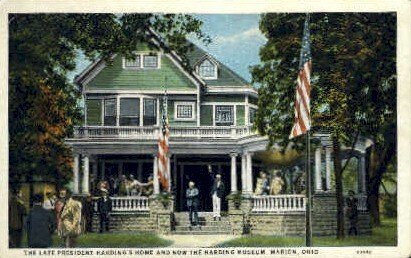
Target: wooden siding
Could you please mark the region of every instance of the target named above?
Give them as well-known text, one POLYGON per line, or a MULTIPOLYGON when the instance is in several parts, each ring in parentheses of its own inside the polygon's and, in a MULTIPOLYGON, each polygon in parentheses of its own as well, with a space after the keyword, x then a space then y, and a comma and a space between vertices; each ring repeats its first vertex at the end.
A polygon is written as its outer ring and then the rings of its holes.
POLYGON ((158 69, 136 69, 138 70, 123 69, 122 64, 122 57, 119 55, 114 59, 112 64, 107 66, 92 80, 85 87, 90 90, 96 89, 131 90, 163 90, 165 83, 168 90, 179 90, 183 91, 188 90, 192 91, 197 89, 193 82, 188 79, 186 75, 174 65, 168 57, 162 55, 161 62, 161 67, 158 69))
POLYGON ((213 106, 209 105, 203 105, 201 106, 200 119, 200 125, 203 126, 212 126, 213 124, 213 106))

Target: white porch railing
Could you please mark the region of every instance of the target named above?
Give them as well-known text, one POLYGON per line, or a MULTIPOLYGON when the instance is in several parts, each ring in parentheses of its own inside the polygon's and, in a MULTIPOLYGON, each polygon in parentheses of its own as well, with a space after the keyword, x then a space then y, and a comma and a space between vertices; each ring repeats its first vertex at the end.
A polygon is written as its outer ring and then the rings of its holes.
MULTIPOLYGON (((150 139, 157 140, 159 127, 155 126, 89 126, 74 127, 74 138, 127 138, 150 139)), ((252 130, 252 126, 198 126, 182 127, 170 126, 170 137, 173 138, 238 138, 257 133, 252 130)))
MULTIPOLYGON (((139 211, 149 211, 149 201, 147 197, 133 196, 124 196, 122 197, 111 197, 112 203, 112 211, 115 212, 120 212, 139 211)), ((96 200, 94 203, 94 209, 97 213, 98 209, 98 204, 96 200)))
POLYGON ((306 203, 306 199, 304 195, 264 195, 262 196, 253 196, 252 207, 252 212, 298 212, 305 211, 306 203))

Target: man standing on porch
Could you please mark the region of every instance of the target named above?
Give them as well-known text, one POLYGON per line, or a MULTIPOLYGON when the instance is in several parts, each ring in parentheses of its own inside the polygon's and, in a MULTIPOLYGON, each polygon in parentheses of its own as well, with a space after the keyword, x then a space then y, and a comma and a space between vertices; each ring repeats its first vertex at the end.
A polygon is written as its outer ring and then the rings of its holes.
POLYGON ((218 219, 221 220, 221 214, 220 216, 221 206, 221 199, 224 197, 225 189, 224 183, 221 180, 221 175, 219 174, 217 174, 214 181, 211 192, 212 199, 213 205, 213 217, 215 221, 218 217, 218 219))
POLYGON ((193 226, 197 226, 198 224, 198 214, 199 196, 199 192, 197 188, 196 189, 195 184, 193 181, 189 181, 189 188, 186 190, 187 206, 189 210, 189 217, 190 225, 193 226))

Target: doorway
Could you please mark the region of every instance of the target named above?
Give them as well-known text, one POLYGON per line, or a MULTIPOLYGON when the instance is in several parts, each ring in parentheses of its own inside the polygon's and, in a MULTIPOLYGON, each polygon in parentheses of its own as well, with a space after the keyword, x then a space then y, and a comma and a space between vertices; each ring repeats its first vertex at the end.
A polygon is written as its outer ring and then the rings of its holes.
MULTIPOLYGON (((219 173, 222 175, 222 180, 225 186, 226 196, 230 189, 230 178, 226 175, 229 175, 229 165, 220 165, 218 171, 216 166, 212 166, 212 170, 214 173, 209 173, 208 164, 195 165, 191 164, 189 165, 179 166, 177 174, 178 175, 176 197, 176 206, 177 211, 188 211, 186 204, 185 194, 188 187, 188 183, 192 181, 194 182, 199 191, 199 198, 200 202, 199 211, 208 212, 212 212, 212 200, 211 191, 214 180, 215 173, 219 173)), ((225 197, 221 205, 221 210, 226 212, 227 208, 227 202, 225 197)))

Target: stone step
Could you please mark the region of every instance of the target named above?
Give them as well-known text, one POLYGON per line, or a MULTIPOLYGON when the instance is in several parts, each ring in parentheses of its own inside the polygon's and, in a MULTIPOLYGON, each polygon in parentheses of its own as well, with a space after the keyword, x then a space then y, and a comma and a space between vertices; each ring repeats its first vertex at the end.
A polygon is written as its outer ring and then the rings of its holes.
POLYGON ((172 231, 171 233, 174 235, 229 235, 232 233, 229 231, 215 231, 211 232, 207 231, 172 231))
POLYGON ((212 232, 221 231, 231 231, 231 227, 229 226, 207 226, 195 227, 191 227, 188 225, 184 226, 175 226, 175 231, 208 231, 212 232))
MULTIPOLYGON (((204 225, 229 225, 230 223, 231 222, 227 220, 215 221, 211 220, 207 221, 203 220, 199 220, 199 224, 204 225)), ((190 223, 191 222, 187 219, 183 219, 185 220, 179 220, 174 222, 178 225, 185 225, 190 223)))

